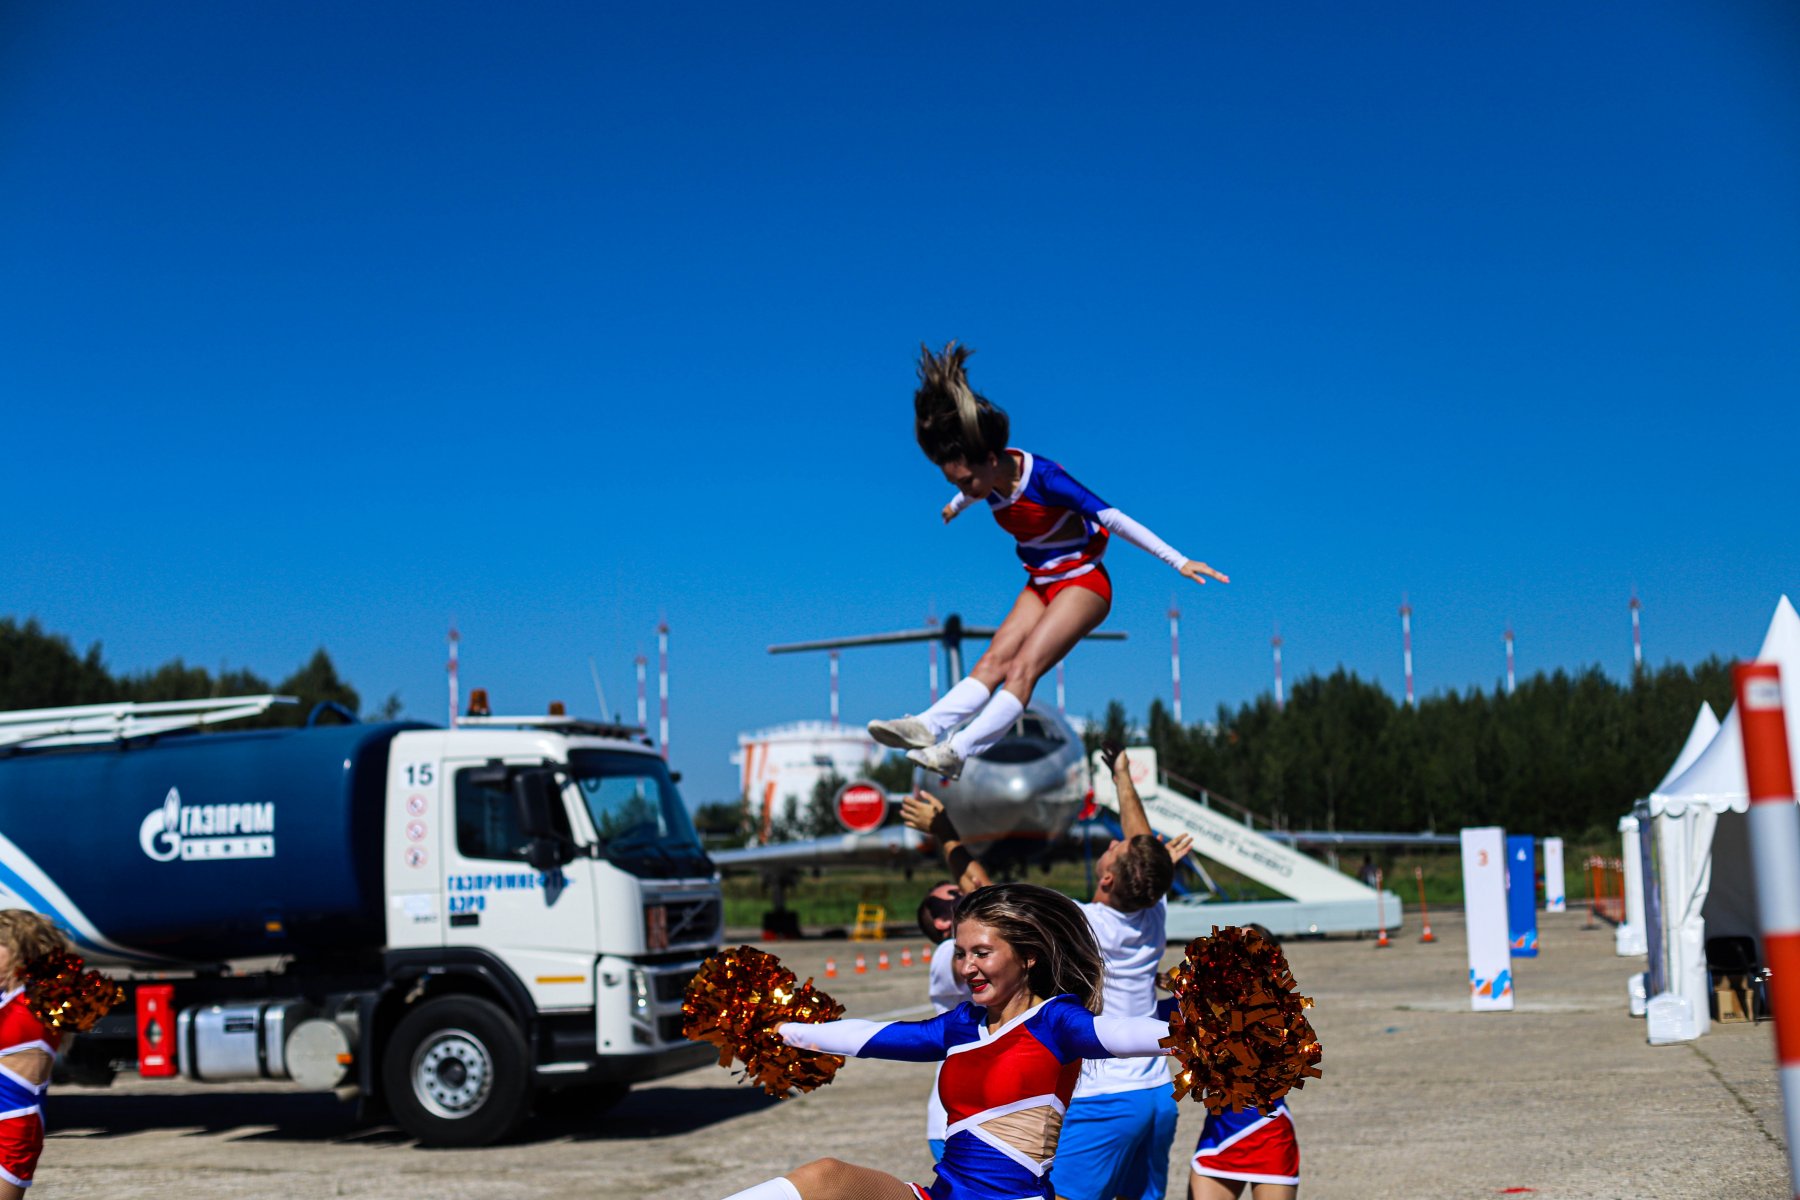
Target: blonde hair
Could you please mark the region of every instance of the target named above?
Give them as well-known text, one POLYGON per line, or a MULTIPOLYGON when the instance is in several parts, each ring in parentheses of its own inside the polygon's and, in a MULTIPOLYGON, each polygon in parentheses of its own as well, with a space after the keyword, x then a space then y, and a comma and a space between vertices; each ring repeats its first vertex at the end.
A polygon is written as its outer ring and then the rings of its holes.
POLYGON ((925 455, 940 466, 959 461, 976 465, 1004 451, 1010 434, 1010 422, 1005 411, 971 389, 964 365, 973 351, 952 341, 938 354, 921 344, 918 366, 919 385, 915 392, 915 435, 925 455))
POLYGON ((30 910, 16 909, 0 910, 0 945, 10 950, 13 960, 13 977, 19 976, 27 965, 51 953, 68 949, 67 939, 49 918, 30 910))
POLYGON ((1043 999, 1070 993, 1092 1013, 1101 1013, 1103 1000, 1103 961, 1095 936, 1080 908, 1066 895, 1041 886, 1022 882, 999 883, 965 894, 955 907, 954 924, 970 919, 986 925, 1008 943, 1022 964, 1028 960, 1027 979, 1033 993, 1043 999))

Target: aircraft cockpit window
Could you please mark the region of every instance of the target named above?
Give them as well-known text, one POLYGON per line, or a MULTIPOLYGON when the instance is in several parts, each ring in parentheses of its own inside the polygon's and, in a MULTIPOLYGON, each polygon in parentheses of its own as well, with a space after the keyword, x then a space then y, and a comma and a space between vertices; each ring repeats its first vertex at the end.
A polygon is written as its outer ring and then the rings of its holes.
POLYGON ((1015 730, 1015 736, 1050 743, 1059 743, 1063 740, 1060 732, 1051 724, 1039 717, 1028 713, 1021 717, 1015 730))

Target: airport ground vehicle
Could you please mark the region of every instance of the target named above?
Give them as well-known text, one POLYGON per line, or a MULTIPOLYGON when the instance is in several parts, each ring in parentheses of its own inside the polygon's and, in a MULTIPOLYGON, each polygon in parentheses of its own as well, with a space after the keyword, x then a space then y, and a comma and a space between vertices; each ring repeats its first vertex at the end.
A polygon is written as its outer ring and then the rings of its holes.
POLYGON ((541 1094, 589 1104, 618 1098, 631 1084, 707 1062, 710 1050, 682 1038, 680 1004, 686 983, 722 936, 718 875, 702 849, 665 762, 631 729, 559 716, 465 718, 452 730, 407 723, 311 724, 307 728, 201 732, 195 727, 263 710, 280 698, 263 696, 180 705, 127 705, 0 714, 0 907, 30 907, 56 918, 90 962, 116 971, 129 1000, 65 1050, 65 1068, 80 1082, 101 1082, 121 1068, 211 1082, 285 1078, 354 1098, 432 1145, 481 1145, 506 1135, 541 1094))

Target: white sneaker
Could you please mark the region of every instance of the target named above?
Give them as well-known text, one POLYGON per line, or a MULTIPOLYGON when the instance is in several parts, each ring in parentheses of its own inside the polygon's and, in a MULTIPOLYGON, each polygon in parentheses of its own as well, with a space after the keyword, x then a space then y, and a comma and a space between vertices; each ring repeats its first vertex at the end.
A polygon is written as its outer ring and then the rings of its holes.
POLYGON ((907 752, 906 759, 947 780, 955 780, 959 778, 965 763, 964 758, 955 752, 950 743, 946 741, 920 749, 912 749, 907 752))
POLYGON ((938 740, 922 720, 911 715, 895 720, 875 720, 868 723, 867 728, 871 736, 880 744, 894 748, 905 749, 929 747, 938 740))

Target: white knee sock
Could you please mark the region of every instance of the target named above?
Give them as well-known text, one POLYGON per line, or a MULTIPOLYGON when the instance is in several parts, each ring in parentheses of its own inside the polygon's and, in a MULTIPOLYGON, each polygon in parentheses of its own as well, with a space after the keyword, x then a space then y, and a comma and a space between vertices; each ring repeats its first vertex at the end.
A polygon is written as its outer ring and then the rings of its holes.
POLYGON ((958 755, 967 758, 977 755, 991 746, 1006 734, 1024 711, 1025 705, 1009 691, 1000 689, 975 718, 963 729, 951 738, 951 747, 958 755))
POLYGON ((803 1200, 797 1188, 786 1177, 778 1177, 736 1193, 725 1200, 803 1200))
POLYGON ((958 681, 945 695, 918 717, 938 738, 981 709, 989 701, 991 693, 987 686, 971 676, 958 681))

